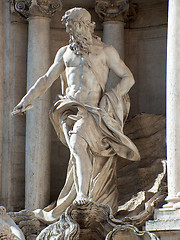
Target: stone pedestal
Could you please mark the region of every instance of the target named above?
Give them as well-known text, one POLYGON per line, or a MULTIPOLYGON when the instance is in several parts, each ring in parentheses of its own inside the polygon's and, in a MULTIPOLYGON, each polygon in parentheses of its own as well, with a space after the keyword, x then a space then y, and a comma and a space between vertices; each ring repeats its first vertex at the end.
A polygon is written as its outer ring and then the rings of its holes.
POLYGON ((157 236, 160 237, 161 240, 179 240, 180 238, 180 210, 175 210, 159 209, 155 211, 154 218, 156 220, 147 221, 146 224, 145 230, 148 231, 156 233, 157 236))

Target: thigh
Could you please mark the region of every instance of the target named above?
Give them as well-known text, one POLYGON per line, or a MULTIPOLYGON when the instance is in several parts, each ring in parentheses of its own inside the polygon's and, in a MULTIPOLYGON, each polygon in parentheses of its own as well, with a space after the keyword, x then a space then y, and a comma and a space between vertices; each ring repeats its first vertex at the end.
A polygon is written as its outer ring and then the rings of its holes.
POLYGON ((80 152, 81 152, 87 149, 87 143, 79 134, 73 133, 72 135, 71 133, 70 139, 70 143, 72 151, 77 154, 80 152))

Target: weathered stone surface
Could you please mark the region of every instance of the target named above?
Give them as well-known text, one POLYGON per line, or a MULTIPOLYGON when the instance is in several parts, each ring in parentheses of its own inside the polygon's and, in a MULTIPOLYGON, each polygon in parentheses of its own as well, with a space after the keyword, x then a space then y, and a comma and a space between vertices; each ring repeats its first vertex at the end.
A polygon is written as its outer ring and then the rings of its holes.
POLYGON ((46 74, 41 77, 34 83, 34 81, 47 65, 48 57, 48 19, 37 16, 29 18, 28 77, 28 88, 33 82, 33 85, 19 103, 14 109, 14 114, 24 112, 32 101, 40 97, 39 104, 35 105, 34 111, 27 113, 26 154, 26 208, 31 209, 42 208, 36 211, 36 216, 43 221, 51 222, 59 218, 66 209, 74 200, 78 202, 85 203, 87 199, 91 199, 96 202, 110 205, 114 215, 117 211, 116 166, 116 156, 120 156, 133 161, 138 161, 140 158, 138 150, 131 140, 125 136, 122 130, 130 108, 128 93, 135 82, 133 76, 128 68, 120 58, 116 50, 111 46, 104 45, 99 38, 93 35, 95 22, 91 22, 91 15, 86 9, 80 8, 74 8, 67 11, 61 20, 66 26, 66 30, 70 35, 70 44, 59 49, 54 62, 46 74), (63 87, 67 83, 67 88, 62 87, 62 91, 50 112, 50 117, 53 125, 60 140, 64 145, 68 146, 71 153, 67 175, 67 180, 52 211, 45 212, 44 208, 45 204, 48 200, 49 190, 49 128, 46 114, 48 109, 49 97, 47 91, 60 74, 63 87), (106 89, 106 84, 108 80, 108 75, 110 68, 121 79, 115 89, 113 88, 111 92, 106 89), (42 51, 44 59, 41 66, 39 59, 42 51), (102 55, 103 55, 108 60, 104 62, 102 55), (80 30, 76 22, 82 26, 80 30), (74 57, 75 64, 70 61, 74 57), (102 90, 107 94, 101 94, 102 90), (66 74, 62 73, 66 70, 66 74), (40 46, 36 43, 41 43, 40 46))
POLYGON ((60 220, 46 228, 41 232, 37 238, 37 240, 62 239, 69 239, 92 240, 126 240, 124 239, 133 240, 159 240, 154 234, 143 231, 139 231, 137 228, 132 225, 126 225, 121 223, 123 222, 110 218, 110 208, 106 205, 97 204, 92 202, 88 202, 88 203, 81 205, 72 204, 65 212, 61 217, 60 220))
POLYGON ((156 235, 162 240, 179 240, 180 232, 180 231, 174 231, 170 230, 172 231, 162 231, 156 232, 156 235))
POLYGON ((160 220, 170 220, 179 219, 180 217, 180 209, 174 209, 172 210, 164 208, 160 208, 160 209, 155 210, 154 214, 154 218, 160 220))
POLYGON ((113 229, 113 231, 108 234, 105 240, 139 240, 147 240, 149 239, 154 240, 158 240, 159 238, 155 235, 151 233, 143 231, 140 231, 132 225, 121 225, 123 226, 118 226, 113 229))
MULTIPOLYGON (((166 163, 163 159, 165 156, 165 118, 162 116, 146 114, 141 114, 132 119, 125 127, 125 131, 137 145, 139 147, 142 160, 137 164, 133 162, 121 159, 117 162, 118 185, 119 191, 119 211, 117 216, 119 223, 129 223, 139 227, 145 224, 143 223, 152 216, 155 208, 161 206, 166 195, 166 163), (156 142, 159 144, 152 144, 156 142)), ((18 213, 12 213, 10 214, 14 221, 19 225, 26 237, 26 238, 31 239, 39 233, 46 225, 41 224, 35 217, 33 213, 29 211, 22 211, 18 213)), ((88 206, 88 210, 84 211, 87 205, 81 206, 77 209, 74 205, 70 208, 72 211, 70 215, 80 226, 80 228, 84 229, 84 226, 89 226, 88 220, 86 220, 87 216, 87 211, 91 218, 90 222, 103 222, 102 217, 95 205, 88 206)), ((67 225, 65 216, 66 212, 61 216, 61 221, 49 226, 46 230, 47 235, 47 229, 51 229, 48 236, 51 236, 55 228, 63 230, 61 233, 66 229, 70 228, 69 221, 67 225)), ((78 232, 79 226, 73 221, 73 231, 78 232)), ((87 234, 89 230, 82 230, 80 235, 87 234)), ((111 236, 119 236, 116 230, 111 236)), ((112 229, 104 230, 102 231, 107 233, 112 229)), ((68 215, 70 210, 66 210, 68 215)), ((104 224, 102 228, 107 228, 104 224)), ((108 214, 104 212, 105 216, 108 214)), ((94 229, 92 233, 96 232, 94 229)))
POLYGON ((19 212, 11 212, 7 214, 14 220, 14 221, 19 227, 22 231, 25 237, 25 239, 29 240, 33 240, 36 239, 37 235, 47 226, 41 222, 37 219, 36 219, 34 214, 32 211, 28 210, 23 210, 19 212))
POLYGON ((167 153, 168 187, 168 196, 166 200, 169 204, 164 207, 180 208, 180 173, 179 175, 180 169, 180 160, 179 162, 180 154, 180 125, 179 116, 180 106, 179 101, 180 103, 180 93, 179 95, 180 84, 178 80, 180 76, 180 64, 179 60, 180 48, 179 46, 180 42, 180 31, 179 26, 180 22, 180 18, 177 14, 180 10, 180 2, 177 0, 169 0, 168 25, 168 34, 167 57, 167 110, 166 114, 167 118, 167 153))
POLYGON ((155 232, 157 231, 161 237, 162 240, 167 239, 168 239, 166 235, 164 234, 161 235, 161 231, 167 232, 167 233, 171 231, 175 231, 177 232, 172 234, 172 239, 169 235, 170 238, 169 239, 177 240, 179 239, 178 234, 180 231, 180 210, 178 209, 169 208, 169 209, 166 208, 156 209, 154 216, 154 220, 150 220, 146 222, 145 229, 148 231, 155 232))
POLYGON ((57 9, 61 9, 62 7, 62 5, 61 0, 56 0, 54 1, 50 0, 43 1, 39 0, 35 1, 30 1, 24 0, 26 1, 18 0, 12 0, 12 4, 14 5, 15 12, 16 10, 21 16, 26 18, 36 14, 37 15, 41 15, 46 17, 50 17, 51 16, 55 13, 57 9))
POLYGON ((9 226, 7 225, 5 226, 0 226, 0 240, 14 240, 15 238, 14 234, 12 234, 12 232, 9 226))
POLYGON ((25 240, 24 236, 22 232, 18 226, 15 223, 10 216, 7 215, 5 207, 1 206, 0 207, 0 240, 25 240))
MULTIPOLYGON (((117 162, 118 185, 119 191, 119 211, 116 217, 116 224, 129 223, 139 227, 145 224, 143 223, 152 216, 155 207, 161 205, 166 194, 166 186, 165 181, 166 169, 165 154, 165 118, 161 116, 146 114, 141 114, 132 119, 125 127, 125 132, 136 144, 140 150, 140 152, 142 159, 138 164, 122 159, 117 162)), ((28 211, 22 211, 18 213, 10 213, 10 215, 19 226, 21 228, 27 239, 34 239, 44 227, 45 228, 38 237, 38 239, 45 239, 61 234, 62 239, 67 232, 76 239, 86 236, 85 240, 87 240, 87 235, 92 239, 104 239, 108 233, 108 239, 122 239, 119 237, 126 237, 126 233, 130 235, 128 239, 129 240, 131 235, 134 230, 132 225, 126 232, 123 228, 118 226, 113 232, 110 226, 106 221, 109 217, 110 212, 108 207, 91 203, 89 204, 80 206, 76 205, 71 205, 61 217, 61 219, 48 227, 37 220, 32 212, 28 211)), ((136 239, 140 239, 137 234, 136 239)))
MULTIPOLYGON (((130 29, 125 29, 125 36, 126 42, 125 46, 126 50, 126 57, 125 61, 135 75, 136 85, 133 89, 137 89, 138 93, 131 92, 132 107, 131 110, 132 115, 138 112, 144 112, 163 113, 165 104, 165 78, 166 40, 167 1, 156 1, 159 4, 153 5, 155 1, 149 1, 145 1, 148 8, 144 5, 138 8, 138 18, 130 24, 130 29), (146 91, 148 87, 150 91, 146 91), (156 91, 153 90, 156 86, 156 91)), ((23 165, 24 158, 23 154, 20 156, 15 155, 20 163, 17 167, 19 171, 19 175, 13 173, 16 178, 8 181, 7 183, 6 178, 7 174, 5 170, 4 180, 3 180, 6 193, 0 196, 2 205, 7 204, 7 200, 6 197, 12 183, 14 192, 19 194, 17 198, 17 194, 11 194, 18 200, 12 199, 9 205, 9 209, 16 211, 22 209, 24 206, 24 171, 19 170, 23 165), (15 189, 14 187, 16 183, 17 187, 15 189)), ((59 47, 67 44, 68 42, 64 29, 60 29, 59 20, 60 18, 59 13, 53 17, 51 27, 51 54, 53 59, 55 54, 55 53, 59 47)), ((54 173, 58 167, 60 176, 56 176, 56 179, 52 179, 51 194, 52 201, 56 199, 62 186, 60 175, 62 176, 66 167, 65 162, 62 168, 62 160, 67 161, 68 159, 68 155, 65 160, 59 153, 55 160, 53 152, 52 158, 55 163, 55 167, 52 168, 52 175, 55 176, 56 172, 54 173)), ((82 6, 87 7, 91 4, 91 10, 94 14, 93 20, 100 26, 97 15, 96 17, 93 9, 94 5, 94 1, 72 1, 68 0, 68 1, 63 2, 63 6, 71 7, 72 6, 82 6)), ((23 66, 19 63, 15 65, 8 64, 8 70, 10 66, 14 69, 18 67, 21 71, 20 73, 18 69, 17 79, 21 84, 20 86, 26 82, 26 76, 21 72, 26 70, 26 58, 23 61, 23 66)), ((24 49, 25 41, 18 41, 16 44, 13 40, 13 49, 21 48, 24 59, 26 54, 26 49, 24 49)), ((7 132, 9 122, 5 119, 3 128, 7 132)), ((15 132, 22 132, 22 128, 15 125, 15 132)), ((11 104, 15 94, 9 94, 7 98, 9 97, 11 104)), ((8 147, 9 155, 13 160, 14 164, 14 155, 9 151, 12 151, 8 147)), ((26 39, 26 31, 20 36, 26 39)), ((19 98, 25 94, 25 92, 17 95, 19 98)), ((9 128, 8 132, 12 132, 11 136, 14 134, 13 130, 9 128)), ((102 32, 99 26, 98 34, 101 35, 102 32)), ((11 62, 16 63, 18 58, 17 57, 11 62)), ((3 14, 7 11, 3 8, 1 8, 3 14)), ((7 25, 2 22, 7 32, 7 25)), ((1 37, 3 38, 6 33, 2 32, 1 37)), ((62 149, 58 142, 53 144, 55 144, 62 149)), ((6 166, 13 166, 5 162, 6 166)), ((9 86, 8 80, 4 82, 9 86)), ((15 54, 11 50, 11 56, 15 54)), ((53 98, 54 100, 54 92, 52 91, 53 98)), ((16 37, 18 32, 15 30, 16 37)), ((4 165, 1 170, 4 171, 4 165)), ((65 10, 61 10, 62 14, 65 10)), ((6 39, 6 43, 8 43, 8 39, 6 39)), ((4 91, 4 87, 0 90, 4 91)), ((20 99, 16 99, 16 103, 20 99)), ((7 199, 11 199, 9 195, 7 199)), ((15 21, 12 22, 15 26, 15 21)))
POLYGON ((141 158, 141 162, 132 162, 122 159, 117 162, 117 174, 118 178, 119 200, 119 207, 118 218, 126 217, 130 217, 131 221, 130 222, 138 226, 142 226, 145 220, 152 216, 155 206, 161 206, 166 195, 166 162, 164 159, 166 159, 165 127, 165 117, 160 115, 146 114, 139 114, 125 125, 125 133, 131 138, 138 148, 140 152, 141 158))

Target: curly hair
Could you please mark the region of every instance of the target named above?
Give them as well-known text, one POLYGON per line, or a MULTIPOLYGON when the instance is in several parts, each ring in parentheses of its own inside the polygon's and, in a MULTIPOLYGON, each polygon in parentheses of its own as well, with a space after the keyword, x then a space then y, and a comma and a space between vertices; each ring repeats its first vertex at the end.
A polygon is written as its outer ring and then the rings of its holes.
POLYGON ((69 29, 70 38, 70 42, 69 40, 71 50, 75 52, 74 53, 78 55, 82 55, 85 53, 89 53, 89 45, 92 44, 92 39, 95 38, 99 38, 97 37, 92 33, 94 33, 95 23, 91 21, 91 16, 89 12, 86 9, 82 8, 74 8, 69 10, 68 10, 62 18, 61 22, 65 24, 69 23, 73 25, 73 27, 69 29))

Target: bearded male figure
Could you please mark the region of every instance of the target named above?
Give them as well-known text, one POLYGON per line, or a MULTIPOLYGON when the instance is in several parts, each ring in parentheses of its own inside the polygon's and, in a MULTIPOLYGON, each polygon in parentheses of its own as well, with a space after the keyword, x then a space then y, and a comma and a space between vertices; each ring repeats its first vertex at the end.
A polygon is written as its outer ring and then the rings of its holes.
POLYGON ((69 163, 66 181, 64 186, 55 205, 45 209, 35 211, 37 217, 48 223, 57 220, 62 213, 72 202, 79 204, 83 204, 90 200, 104 204, 108 204, 111 208, 113 213, 117 212, 116 163, 116 158, 121 157, 134 161, 141 159, 139 153, 136 147, 129 138, 123 134, 123 124, 127 117, 130 105, 127 93, 134 84, 134 79, 131 72, 120 58, 116 50, 111 46, 104 45, 98 37, 93 35, 94 29, 94 24, 91 20, 89 12, 82 8, 73 8, 65 13, 62 21, 66 26, 66 30, 70 35, 70 44, 59 49, 57 53, 53 64, 45 75, 40 78, 36 82, 15 108, 14 111, 18 111, 22 112, 26 110, 30 102, 46 92, 47 90, 60 75, 65 76, 64 80, 68 84, 64 95, 60 95, 50 112, 50 117, 59 138, 65 145, 69 147, 71 155, 69 163), (110 68, 121 78, 116 88, 106 93, 106 85, 110 68))

